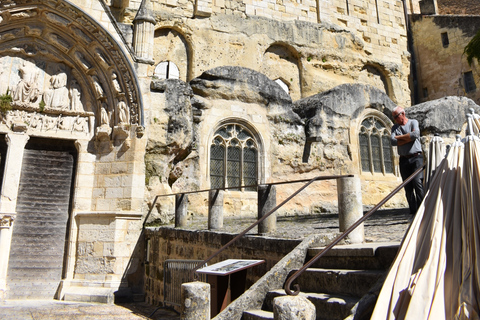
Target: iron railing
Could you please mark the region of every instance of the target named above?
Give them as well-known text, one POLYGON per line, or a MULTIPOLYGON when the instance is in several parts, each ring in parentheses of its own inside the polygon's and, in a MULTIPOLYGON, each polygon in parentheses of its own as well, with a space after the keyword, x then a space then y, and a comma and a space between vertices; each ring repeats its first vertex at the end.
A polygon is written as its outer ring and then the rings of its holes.
POLYGON ((319 259, 323 256, 331 249, 342 240, 356 228, 373 214, 407 184, 425 169, 425 164, 424 166, 415 171, 412 175, 405 180, 398 186, 395 189, 368 212, 340 235, 332 241, 332 242, 316 255, 301 268, 288 278, 285 284, 284 289, 288 295, 298 295, 300 292, 300 288, 298 284, 294 285, 296 291, 291 291, 290 287, 293 281, 297 278, 308 268, 312 265, 319 259))
MULTIPOLYGON (((193 271, 195 272, 195 277, 198 277, 197 270, 217 256, 227 248, 245 235, 249 231, 258 225, 266 219, 285 204, 315 181, 327 180, 343 178, 349 177, 353 177, 353 175, 333 175, 329 176, 319 176, 312 179, 306 179, 290 181, 282 182, 267 183, 263 185, 274 185, 294 183, 308 182, 274 208, 268 212, 259 219, 249 227, 239 234, 218 250, 206 259, 201 262, 193 271)), ((217 188, 212 190, 218 190, 217 188)))

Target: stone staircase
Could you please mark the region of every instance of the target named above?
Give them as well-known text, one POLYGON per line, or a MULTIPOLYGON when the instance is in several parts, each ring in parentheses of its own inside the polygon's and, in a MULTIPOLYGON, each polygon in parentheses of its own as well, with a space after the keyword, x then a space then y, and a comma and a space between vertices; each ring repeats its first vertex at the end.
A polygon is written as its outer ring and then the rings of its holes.
MULTIPOLYGON (((366 306, 355 305, 374 288, 378 290, 383 282, 388 271, 398 251, 399 243, 367 243, 355 245, 339 245, 335 247, 295 280, 293 284, 300 284, 301 294, 306 296, 316 307, 316 320, 322 320, 347 319, 351 313, 352 308, 362 309, 368 314, 373 306, 371 302, 369 306, 367 299, 361 301, 367 301, 366 306)), ((248 310, 243 313, 242 320, 273 319, 273 298, 285 295, 284 288, 268 291, 261 310, 248 310)), ((316 255, 322 248, 310 248, 306 258, 306 262, 316 255)))

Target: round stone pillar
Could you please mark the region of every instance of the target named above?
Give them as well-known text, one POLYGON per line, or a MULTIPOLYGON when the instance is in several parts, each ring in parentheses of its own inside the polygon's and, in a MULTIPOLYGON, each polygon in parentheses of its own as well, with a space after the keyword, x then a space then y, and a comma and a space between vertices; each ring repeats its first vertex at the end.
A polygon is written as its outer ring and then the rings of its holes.
MULTIPOLYGON (((258 199, 257 203, 258 209, 258 219, 262 218, 276 206, 276 190, 275 186, 269 185, 258 185, 258 199)), ((276 213, 274 213, 258 224, 258 234, 263 235, 272 232, 276 230, 276 213)))
MULTIPOLYGON (((360 179, 356 176, 352 177, 346 177, 337 179, 338 207, 340 232, 344 232, 363 216, 363 212, 361 188, 361 184, 360 179)), ((347 236, 346 240, 350 243, 364 243, 364 225, 362 223, 353 231, 347 236)))
POLYGON ((283 296, 274 298, 274 307, 273 305, 274 319, 277 320, 288 320, 295 319, 316 320, 316 310, 314 305, 306 297, 297 295, 299 296, 283 296))
POLYGON ((188 283, 181 284, 181 298, 182 302, 181 311, 181 320, 197 320, 201 319, 210 320, 210 306, 211 302, 210 291, 210 286, 208 283, 198 282, 192 282, 188 283))
POLYGON ((208 225, 208 230, 218 229, 223 227, 223 208, 224 190, 209 190, 209 202, 208 225))
POLYGON ((185 194, 175 195, 175 227, 185 227, 187 224, 188 215, 187 214, 188 196, 185 194))

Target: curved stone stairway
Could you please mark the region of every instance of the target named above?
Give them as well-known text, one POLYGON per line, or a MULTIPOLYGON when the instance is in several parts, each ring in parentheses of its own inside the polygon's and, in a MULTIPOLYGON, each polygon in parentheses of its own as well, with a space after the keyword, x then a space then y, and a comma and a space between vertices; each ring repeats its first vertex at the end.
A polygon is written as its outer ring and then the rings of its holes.
MULTIPOLYGON (((355 245, 339 245, 335 247, 301 275, 294 283, 299 283, 301 290, 301 294, 306 296, 316 306, 316 320, 369 319, 376 299, 376 293, 380 288, 399 248, 399 243, 366 243, 355 245), (355 318, 353 315, 356 311, 355 318)), ((243 313, 242 320, 274 319, 273 314, 273 298, 286 294, 284 289, 277 289, 268 292, 265 299, 261 310, 248 310, 243 313)), ((306 260, 307 262, 323 248, 309 248, 306 260)))

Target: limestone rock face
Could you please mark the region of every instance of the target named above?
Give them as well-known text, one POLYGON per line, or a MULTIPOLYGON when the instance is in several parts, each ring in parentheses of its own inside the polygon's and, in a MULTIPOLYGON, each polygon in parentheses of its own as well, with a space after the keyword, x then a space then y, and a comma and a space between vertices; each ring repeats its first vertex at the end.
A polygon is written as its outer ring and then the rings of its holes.
MULTIPOLYGON (((170 194, 180 190, 196 190, 198 185, 197 175, 197 160, 196 153, 192 152, 193 134, 193 119, 191 102, 192 90, 188 84, 180 80, 168 79, 170 80, 159 80, 151 82, 151 91, 159 94, 158 100, 162 102, 159 106, 164 107, 152 111, 151 124, 148 129, 149 137, 146 149, 145 161, 146 169, 146 181, 151 200, 156 194, 170 194)), ((161 199, 157 204, 151 219, 163 222, 169 222, 174 217, 173 197, 161 199)))
POLYGON ((408 118, 412 118, 418 120, 423 135, 432 134, 436 133, 445 136, 452 135, 453 139, 455 134, 461 133, 467 118, 466 116, 472 107, 477 114, 480 112, 480 108, 471 98, 452 96, 430 101, 413 106, 407 109, 406 114, 408 118))
POLYGON ((382 91, 372 86, 360 84, 344 84, 327 91, 295 102, 295 107, 294 111, 302 117, 306 122, 306 132, 307 140, 316 141, 321 141, 322 137, 322 128, 326 126, 332 126, 331 122, 335 116, 341 119, 349 119, 356 118, 366 108, 373 108, 390 115, 395 105, 393 101, 382 91))
MULTIPOLYGON (((263 105, 270 107, 274 105, 279 106, 287 110, 292 104, 292 99, 282 88, 263 74, 250 69, 234 66, 227 66, 225 67, 219 67, 206 71, 200 76, 192 80, 190 83, 195 94, 212 99, 219 99, 236 100, 248 103, 254 103, 263 105)), ((298 121, 298 116, 291 113, 292 120, 298 121)))
POLYGON ((356 152, 352 151, 352 147, 356 146, 356 139, 352 141, 351 132, 356 132, 358 128, 354 124, 361 119, 362 114, 367 108, 375 110, 386 117, 391 116, 391 111, 395 106, 392 100, 382 91, 372 86, 360 84, 343 84, 332 89, 298 101, 294 102, 294 110, 302 119, 305 123, 305 129, 306 141, 303 154, 303 167, 313 170, 328 171, 337 173, 357 171, 356 163, 356 152))

